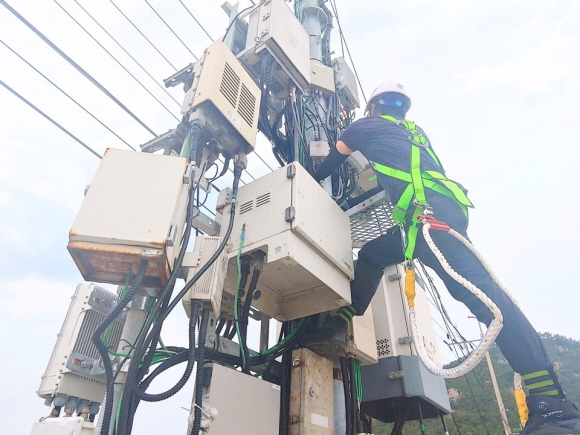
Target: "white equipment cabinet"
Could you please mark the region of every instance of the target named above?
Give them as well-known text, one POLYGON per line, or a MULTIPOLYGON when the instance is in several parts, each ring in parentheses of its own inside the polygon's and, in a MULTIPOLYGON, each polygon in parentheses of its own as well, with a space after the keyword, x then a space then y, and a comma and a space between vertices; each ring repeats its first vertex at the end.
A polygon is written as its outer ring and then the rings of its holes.
POLYGON ((194 66, 194 80, 191 88, 187 91, 182 108, 182 114, 191 113, 190 122, 197 120, 203 124, 203 128, 211 133, 212 138, 218 141, 222 148, 234 153, 243 152, 248 153, 254 150, 256 139, 261 93, 260 89, 224 42, 217 41, 205 50, 203 57, 194 66))
MULTIPOLYGON (((402 265, 394 265, 386 268, 375 295, 372 300, 372 306, 379 359, 389 357, 407 355, 417 355, 411 344, 411 331, 408 319, 408 304, 404 289, 405 271, 402 265)), ((415 307, 423 346, 427 349, 430 357, 437 365, 441 362, 436 342, 436 338, 431 315, 429 311, 429 304, 425 290, 420 282, 416 282, 416 288, 415 307)))
POLYGON ((69 234, 68 249, 85 280, 124 285, 129 273, 137 274, 141 259, 147 259, 148 263, 143 285, 147 287, 160 287, 165 284, 177 255, 184 228, 190 183, 187 160, 183 157, 142 153, 107 148, 69 234))
POLYGON ((246 49, 238 55, 244 64, 254 69, 256 75, 260 73, 262 59, 267 55, 273 57, 278 65, 274 71, 274 80, 271 90, 279 98, 285 98, 293 84, 302 90, 309 85, 311 72, 309 40, 309 35, 287 5, 283 0, 270 0, 260 2, 260 6, 253 10, 250 15, 246 40, 246 49))
MULTIPOLYGON (((232 306, 237 284, 237 257, 242 230, 245 230, 242 255, 261 249, 267 256, 252 305, 268 316, 281 321, 290 320, 338 308, 351 303, 349 280, 353 277, 352 243, 350 236, 349 218, 299 163, 292 163, 240 188, 238 192, 236 214, 228 250, 229 262, 222 302, 232 306)), ((229 206, 223 210, 224 221, 229 215, 229 206)), ((222 222, 222 238, 228 225, 226 221, 222 222)))

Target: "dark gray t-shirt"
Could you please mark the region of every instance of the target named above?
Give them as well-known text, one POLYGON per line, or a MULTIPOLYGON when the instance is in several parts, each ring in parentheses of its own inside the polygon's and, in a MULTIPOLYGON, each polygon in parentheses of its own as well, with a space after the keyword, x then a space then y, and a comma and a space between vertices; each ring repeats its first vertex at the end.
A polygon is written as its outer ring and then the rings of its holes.
MULTIPOLYGON (((351 150, 359 150, 368 160, 406 172, 410 172, 410 158, 411 146, 406 129, 380 117, 369 117, 360 119, 347 127, 340 138, 351 150)), ((392 201, 395 205, 408 183, 377 173, 378 182, 384 188, 392 201)), ((443 168, 437 165, 426 149, 421 149, 421 171, 430 170, 435 170, 444 174, 443 168)), ((424 137, 428 139, 423 130, 417 127, 424 137)))
MULTIPOLYGON (((392 122, 379 117, 370 117, 358 120, 349 126, 344 132, 340 138, 351 150, 359 150, 368 160, 393 168, 407 172, 410 172, 410 162, 411 144, 406 130, 392 122)), ((465 236, 468 222, 456 201, 426 188, 426 196, 429 203, 433 208, 437 217, 465 236)), ((392 203, 395 205, 409 183, 377 173, 378 182, 384 188, 392 203)), ((437 165, 432 157, 425 149, 421 149, 421 171, 432 170, 445 174, 443 168, 437 165)), ((421 128, 416 128, 429 140, 421 128)), ((458 183, 466 194, 468 192, 458 183)))

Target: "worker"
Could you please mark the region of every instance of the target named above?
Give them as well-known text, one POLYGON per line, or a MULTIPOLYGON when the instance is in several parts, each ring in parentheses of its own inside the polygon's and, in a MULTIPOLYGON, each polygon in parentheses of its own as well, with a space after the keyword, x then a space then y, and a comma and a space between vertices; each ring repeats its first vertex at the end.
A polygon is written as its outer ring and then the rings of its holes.
MULTIPOLYGON (((404 87, 398 83, 387 83, 378 87, 371 95, 365 111, 368 115, 347 127, 329 154, 316 170, 315 177, 317 181, 325 180, 352 152, 358 150, 371 162, 379 184, 385 191, 394 206, 393 215, 398 224, 363 246, 359 253, 351 286, 352 305, 340 309, 332 316, 328 316, 319 330, 321 334, 331 337, 342 330, 354 315, 363 315, 377 289, 385 267, 416 258, 435 271, 445 284, 452 296, 466 305, 481 323, 489 325, 493 318, 490 310, 468 290, 451 278, 429 248, 422 234, 418 215, 429 213, 467 238, 468 210, 473 206, 467 195, 467 191, 462 185, 447 178, 445 171, 424 131, 413 122, 405 119, 412 102, 404 87)), ((502 312, 504 325, 496 341, 513 370, 520 374, 528 390, 527 402, 529 411, 529 419, 521 434, 580 434, 580 414, 574 404, 568 401, 537 333, 517 306, 500 288, 472 252, 455 238, 442 231, 431 231, 433 240, 453 269, 485 293, 502 312)))

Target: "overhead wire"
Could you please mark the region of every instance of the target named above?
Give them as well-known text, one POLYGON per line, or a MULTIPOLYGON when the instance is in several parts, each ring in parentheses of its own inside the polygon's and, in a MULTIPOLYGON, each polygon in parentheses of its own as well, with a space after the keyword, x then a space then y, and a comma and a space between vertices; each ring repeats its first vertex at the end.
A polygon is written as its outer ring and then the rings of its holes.
POLYGON ((9 91, 46 119, 52 123, 77 142, 101 160, 102 156, 89 146, 82 141, 61 125, 33 104, 4 82, 0 79, 0 85, 7 89, 9 91))
POLYGON ((177 69, 161 52, 145 35, 133 22, 112 0, 109 0, 110 2, 121 14, 141 35, 163 58, 173 69, 177 71, 177 69))
POLYGON ((193 14, 187 7, 183 2, 182 0, 178 0, 186 10, 193 19, 205 33, 210 39, 213 43, 215 41, 203 26, 197 19, 193 14))
POLYGON ((168 108, 135 76, 110 52, 81 24, 60 4, 59 4, 57 0, 52 0, 90 37, 127 73, 156 101, 174 118, 178 121, 181 120, 168 108))
POLYGON ((180 103, 169 93, 165 87, 161 85, 159 81, 152 76, 147 69, 138 62, 123 46, 116 38, 99 23, 99 21, 94 18, 92 14, 88 11, 80 4, 78 0, 74 0, 77 5, 85 12, 94 23, 114 41, 117 46, 139 66, 143 72, 151 78, 157 86, 165 92, 177 105, 181 107, 181 103, 180 103))
POLYGON ((196 61, 200 59, 190 50, 190 48, 185 43, 177 34, 169 24, 165 21, 154 7, 150 4, 148 0, 144 0, 145 2, 157 16, 164 24, 173 34, 190 53, 194 58, 196 61))
POLYGON ((9 50, 24 62, 35 71, 56 88, 89 115, 110 132, 130 148, 135 151, 137 150, 133 147, 125 140, 92 113, 60 87, 40 71, 13 49, 4 42, 5 41, 0 40, 1 45, 2 44, 9 50))
POLYGON ((352 64, 354 73, 360 88, 365 104, 367 103, 367 99, 362 86, 358 73, 354 64, 354 61, 351 54, 347 44, 346 40, 342 31, 341 25, 338 17, 337 8, 335 0, 331 0, 330 3, 336 18, 339 30, 340 38, 344 41, 344 45, 346 49, 352 64))
POLYGON ((151 129, 139 118, 91 75, 67 55, 57 46, 12 7, 4 0, 0 0, 0 3, 48 45, 93 84, 104 93, 128 114, 143 127, 154 136, 157 137, 159 136, 151 129))

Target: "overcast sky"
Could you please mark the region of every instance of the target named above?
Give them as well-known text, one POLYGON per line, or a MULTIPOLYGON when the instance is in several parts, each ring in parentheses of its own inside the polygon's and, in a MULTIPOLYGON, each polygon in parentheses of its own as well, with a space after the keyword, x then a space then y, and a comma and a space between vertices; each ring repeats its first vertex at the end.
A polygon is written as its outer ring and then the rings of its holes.
MULTIPOLYGON (((408 115, 426 130, 450 177, 465 184, 476 207, 471 215, 470 236, 538 330, 580 338, 577 319, 580 296, 577 281, 577 246, 580 242, 577 170, 580 158, 575 130, 580 112, 580 3, 573 1, 430 1, 336 0, 342 27, 366 96, 383 81, 401 81, 412 95, 412 107, 408 115)), ((35 394, 74 289, 83 280, 66 250, 68 231, 100 160, 0 86, 0 238, 3 248, 0 254, 0 323, 4 332, 3 359, 0 382, 3 391, 2 422, 10 421, 10 433, 28 433, 34 420, 50 411, 35 394)), ((158 135, 175 126, 180 107, 117 46, 73 0, 57 0, 68 11, 170 110, 166 110, 100 48, 54 1, 11 0, 12 6, 94 77, 158 135)), ((46 75, 135 148, 153 136, 78 73, 5 8, 0 6, 0 39, 46 75)), ((78 1, 159 82, 179 69, 195 59, 142 0, 119 0, 115 2, 170 62, 165 61, 109 2, 78 1)), ((0 78, 99 153, 110 147, 129 148, 68 99, 0 43, 0 78)), ((177 0, 150 1, 197 57, 212 42, 177 0)), ((192 387, 166 404, 143 408, 163 412, 164 420, 144 417, 137 422, 137 433, 153 433, 175 420, 175 434, 183 429, 192 387)), ((228 19, 217 0, 183 0, 214 39, 224 34, 228 19)), ((167 344, 186 344, 186 318, 178 309, 162 334, 167 344)), ((475 322, 465 320, 468 312, 453 308, 454 320, 471 339, 479 335, 475 322)), ((255 178, 268 172, 264 163, 252 156, 249 171, 255 178)), ((267 144, 262 142, 257 151, 266 161, 275 163, 267 144)), ((333 50, 340 56, 341 49, 335 28, 333 50)), ((177 101, 182 101, 181 88, 168 90, 177 101)))

